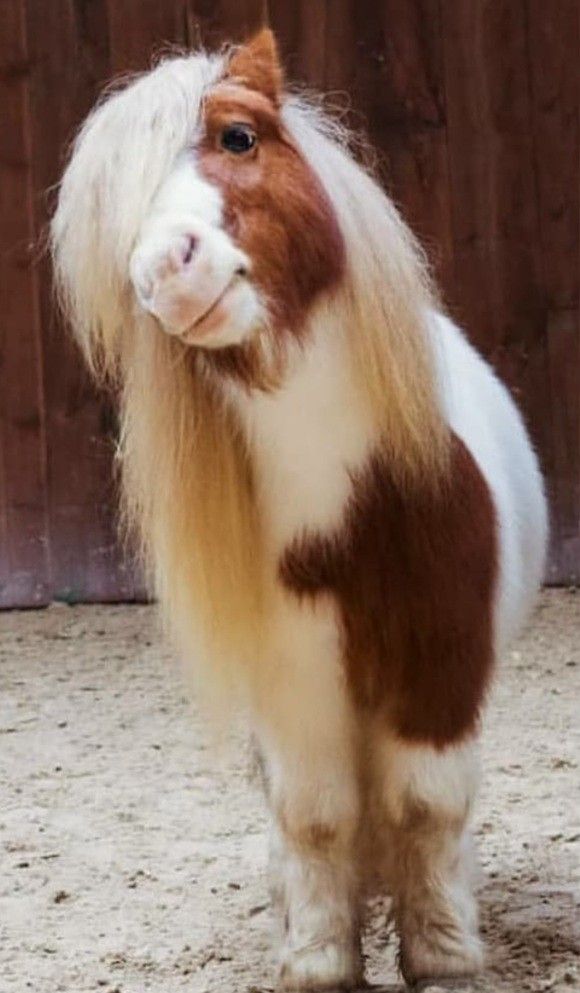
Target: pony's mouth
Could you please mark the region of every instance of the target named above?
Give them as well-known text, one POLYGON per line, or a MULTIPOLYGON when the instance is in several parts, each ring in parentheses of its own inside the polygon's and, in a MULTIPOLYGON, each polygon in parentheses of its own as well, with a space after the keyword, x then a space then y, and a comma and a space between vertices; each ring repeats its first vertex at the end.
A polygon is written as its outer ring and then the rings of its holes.
POLYGON ((240 274, 236 273, 232 277, 221 292, 207 308, 180 336, 183 340, 187 341, 192 337, 197 339, 214 329, 219 320, 222 316, 219 312, 222 304, 225 302, 226 298, 242 278, 240 274))

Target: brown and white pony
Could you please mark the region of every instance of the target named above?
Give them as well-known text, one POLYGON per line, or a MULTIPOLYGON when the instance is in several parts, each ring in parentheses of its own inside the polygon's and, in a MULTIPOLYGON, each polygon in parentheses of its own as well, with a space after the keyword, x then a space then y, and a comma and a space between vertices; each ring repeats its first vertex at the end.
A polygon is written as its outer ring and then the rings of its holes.
POLYGON ((221 702, 233 696, 245 704, 260 748, 274 825, 272 860, 283 923, 280 978, 284 989, 348 988, 361 980, 359 912, 371 836, 373 859, 386 868, 400 940, 402 969, 407 980, 472 973, 482 962, 470 877, 467 824, 478 780, 477 744, 479 715, 495 660, 526 614, 543 573, 547 516, 541 477, 521 420, 504 387, 439 308, 419 249, 389 199, 349 152, 348 136, 312 105, 286 94, 273 35, 265 30, 246 45, 223 54, 171 58, 102 101, 80 130, 62 185, 52 231, 56 272, 63 304, 92 369, 119 390, 122 425, 120 448, 126 516, 139 532, 166 620, 182 652, 194 659, 221 702))

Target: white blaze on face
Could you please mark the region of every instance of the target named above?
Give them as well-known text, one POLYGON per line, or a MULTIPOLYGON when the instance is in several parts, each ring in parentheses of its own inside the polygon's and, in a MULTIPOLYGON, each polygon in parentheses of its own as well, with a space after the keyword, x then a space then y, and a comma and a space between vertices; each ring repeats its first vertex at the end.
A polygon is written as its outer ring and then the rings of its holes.
POLYGON ((234 243, 222 227, 222 201, 219 191, 198 174, 192 152, 182 155, 157 195, 142 226, 130 262, 130 277, 140 307, 156 317, 166 332, 180 337, 188 343, 208 347, 222 347, 243 341, 260 322, 262 310, 258 296, 251 283, 251 261, 234 243))

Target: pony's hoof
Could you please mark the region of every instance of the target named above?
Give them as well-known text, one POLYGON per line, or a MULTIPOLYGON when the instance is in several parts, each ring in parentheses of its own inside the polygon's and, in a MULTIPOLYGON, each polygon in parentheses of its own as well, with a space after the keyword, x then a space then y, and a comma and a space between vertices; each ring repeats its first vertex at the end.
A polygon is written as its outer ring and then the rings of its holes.
POLYGON ((471 977, 480 971, 483 965, 483 955, 481 943, 475 934, 439 932, 435 929, 420 934, 406 935, 401 942, 400 959, 401 972, 406 983, 416 989, 421 991, 430 982, 443 983, 449 988, 448 984, 471 977))
POLYGON ((289 953, 281 965, 278 990, 286 993, 290 991, 315 993, 313 991, 337 991, 352 990, 363 986, 362 967, 359 955, 339 944, 329 943, 316 948, 289 953))

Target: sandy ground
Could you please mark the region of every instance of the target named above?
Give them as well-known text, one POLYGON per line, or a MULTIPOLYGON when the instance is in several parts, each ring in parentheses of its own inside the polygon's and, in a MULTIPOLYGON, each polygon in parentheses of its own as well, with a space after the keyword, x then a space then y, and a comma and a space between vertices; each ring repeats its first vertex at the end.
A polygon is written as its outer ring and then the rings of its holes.
MULTIPOLYGON (((0 614, 0 993, 85 993, 175 993, 231 993, 272 990, 273 972, 265 865, 265 810, 257 787, 250 781, 248 751, 241 733, 221 760, 209 748, 202 717, 186 700, 180 677, 159 642, 151 607, 54 607, 42 612, 0 614)), ((481 894, 482 924, 488 948, 488 967, 482 979, 459 988, 482 993, 571 990, 580 988, 578 917, 580 850, 579 759, 580 593, 550 592, 543 597, 529 633, 504 662, 485 725, 485 784, 475 823, 482 866, 481 894)), ((398 991, 394 942, 386 927, 387 906, 378 902, 372 911, 365 945, 369 978, 398 991)))

